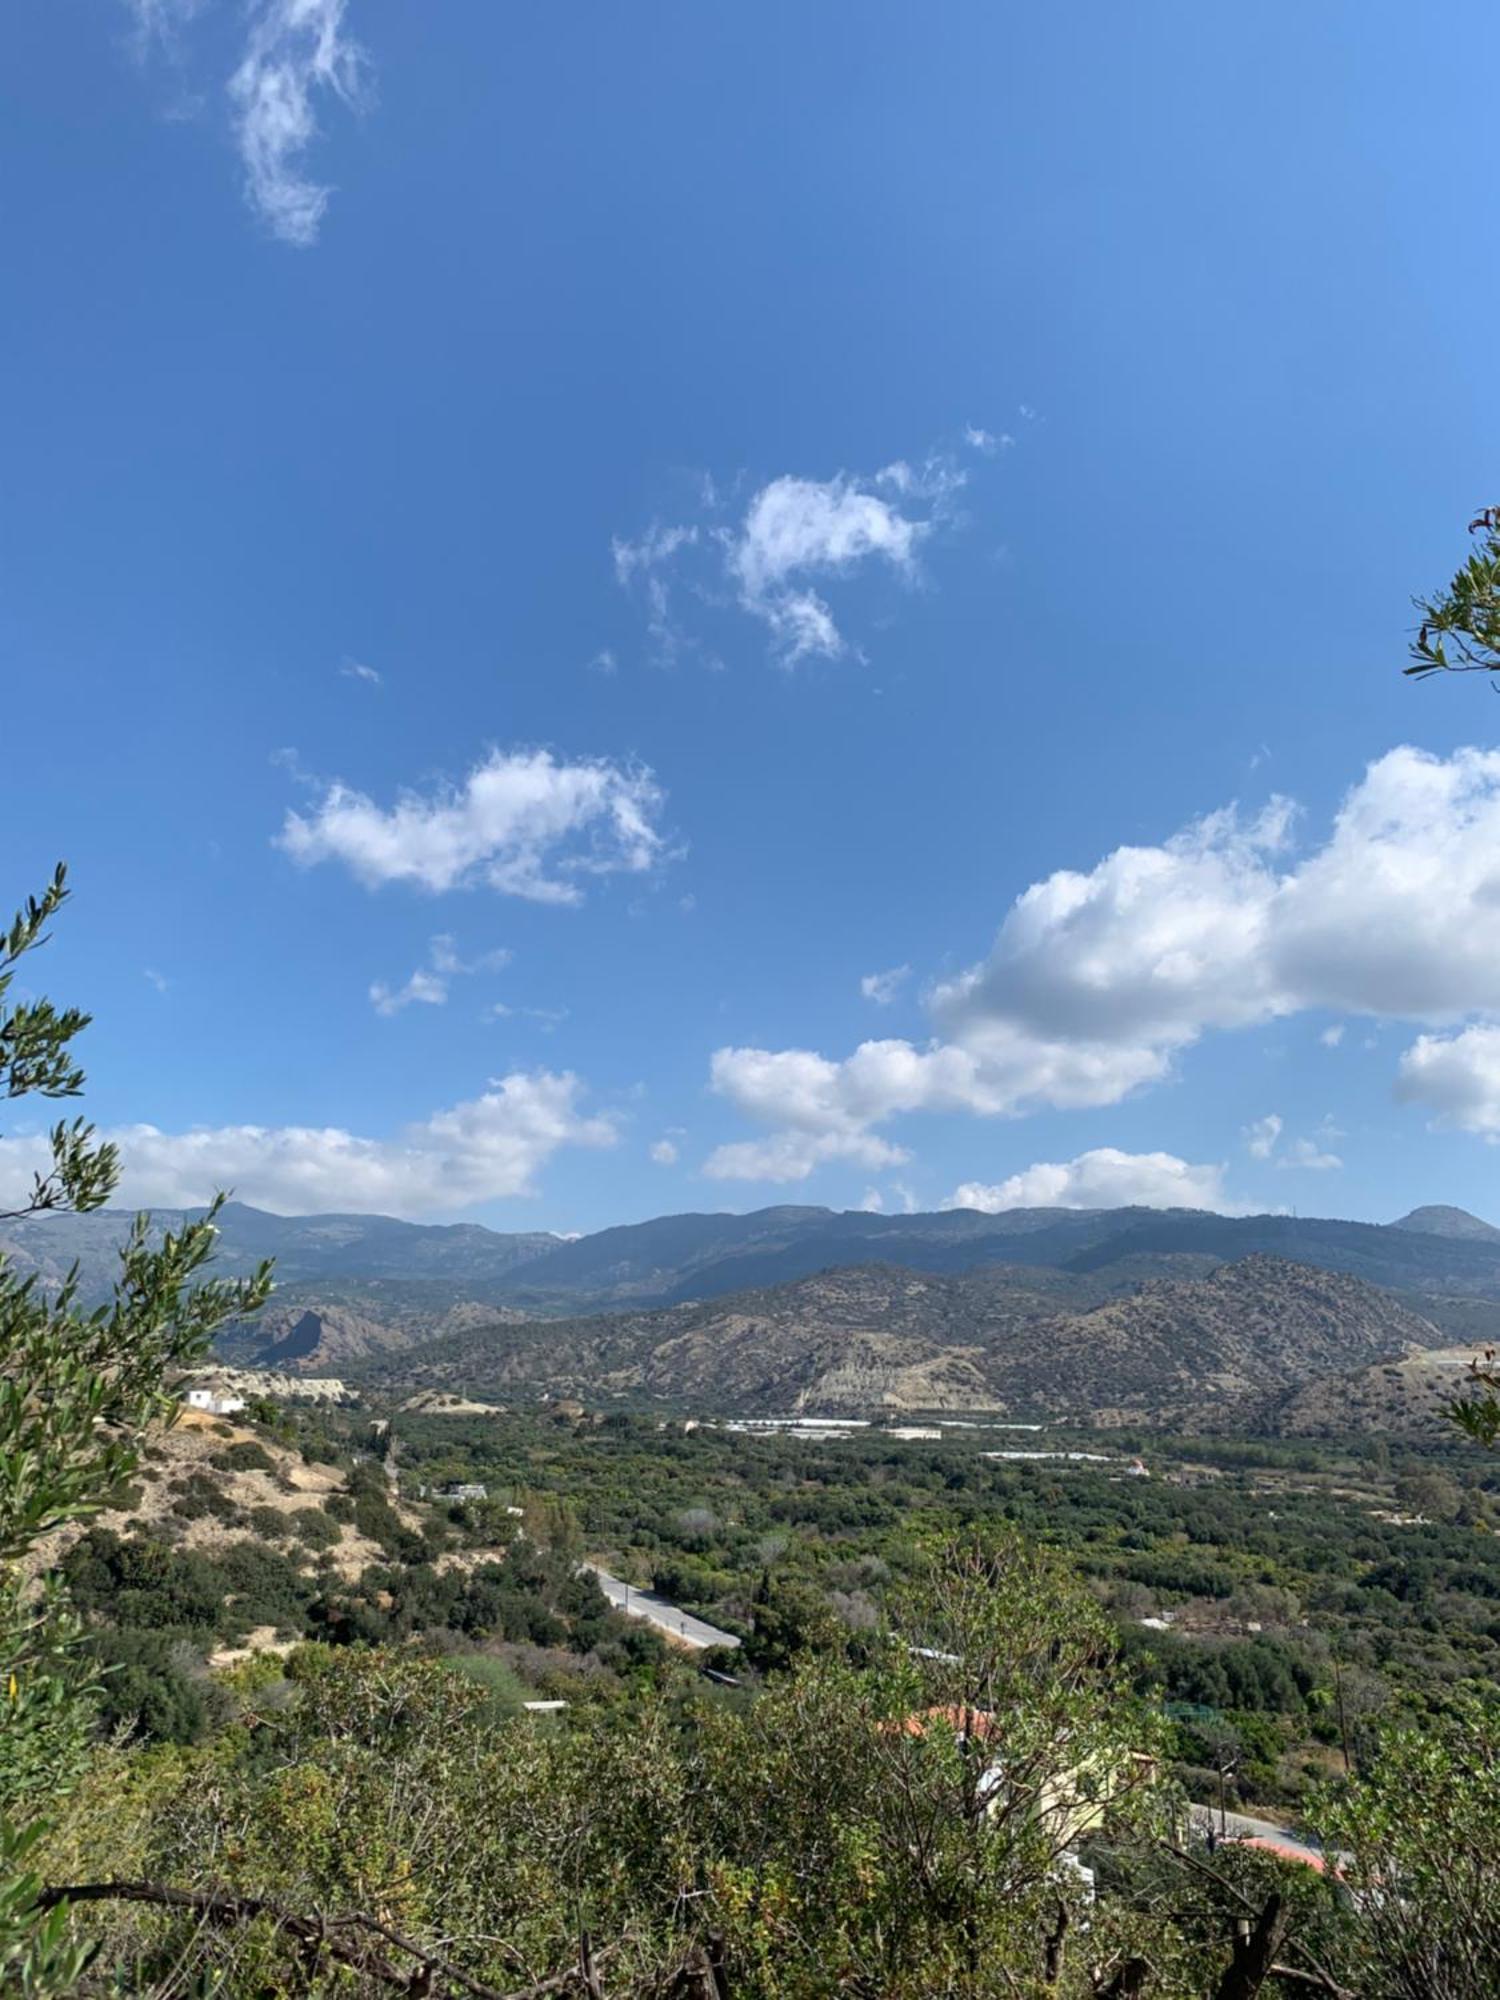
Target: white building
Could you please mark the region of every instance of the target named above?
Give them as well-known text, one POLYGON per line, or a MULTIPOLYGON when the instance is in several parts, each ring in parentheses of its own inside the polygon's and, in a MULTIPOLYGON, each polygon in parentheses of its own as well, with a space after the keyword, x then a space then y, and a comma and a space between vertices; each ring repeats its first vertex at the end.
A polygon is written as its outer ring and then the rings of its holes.
POLYGON ((248 1407, 244 1397, 207 1387, 195 1387, 187 1390, 184 1400, 185 1407, 218 1416, 228 1416, 242 1412, 248 1407))

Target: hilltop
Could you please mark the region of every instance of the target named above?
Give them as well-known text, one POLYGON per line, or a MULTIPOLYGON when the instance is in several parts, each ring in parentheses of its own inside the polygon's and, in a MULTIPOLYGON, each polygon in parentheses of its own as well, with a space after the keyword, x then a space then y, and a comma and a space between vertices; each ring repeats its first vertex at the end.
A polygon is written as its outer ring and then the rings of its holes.
POLYGON ((1500 1244, 1500 1230, 1464 1209, 1447 1205, 1427 1205, 1415 1208, 1396 1221, 1392 1227, 1409 1231, 1453 1239, 1500 1244))

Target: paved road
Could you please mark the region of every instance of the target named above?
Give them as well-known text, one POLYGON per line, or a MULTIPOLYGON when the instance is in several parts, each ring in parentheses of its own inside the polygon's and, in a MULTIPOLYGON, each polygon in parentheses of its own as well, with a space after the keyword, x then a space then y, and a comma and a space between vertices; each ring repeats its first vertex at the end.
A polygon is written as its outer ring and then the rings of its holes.
POLYGON ((694 1648, 703 1649, 716 1646, 739 1647, 739 1637, 723 1631, 685 1611, 653 1592, 629 1585, 593 1564, 584 1564, 584 1568, 591 1572, 612 1605, 632 1616, 644 1619, 671 1637, 694 1648))
MULTIPOLYGON (((1323 1852, 1280 1825, 1230 1810, 1225 1816, 1229 1838, 1271 1840, 1319 1864, 1326 1860, 1323 1852)), ((1219 1809, 1195 1804, 1190 1808, 1193 1830, 1205 1838, 1211 1829, 1217 1835, 1220 1825, 1219 1809)))

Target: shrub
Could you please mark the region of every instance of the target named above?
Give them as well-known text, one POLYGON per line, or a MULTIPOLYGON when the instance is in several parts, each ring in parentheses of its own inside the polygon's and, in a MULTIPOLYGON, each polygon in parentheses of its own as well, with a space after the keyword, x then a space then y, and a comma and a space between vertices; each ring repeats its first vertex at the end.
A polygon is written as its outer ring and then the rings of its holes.
POLYGON ((259 1443, 253 1439, 244 1439, 212 1454, 211 1463, 218 1469, 230 1472, 257 1470, 270 1472, 275 1470, 275 1462, 259 1443))
POLYGON ((285 1519, 293 1535, 307 1547, 317 1550, 335 1547, 342 1539, 339 1523, 324 1508, 306 1507, 293 1510, 285 1519))

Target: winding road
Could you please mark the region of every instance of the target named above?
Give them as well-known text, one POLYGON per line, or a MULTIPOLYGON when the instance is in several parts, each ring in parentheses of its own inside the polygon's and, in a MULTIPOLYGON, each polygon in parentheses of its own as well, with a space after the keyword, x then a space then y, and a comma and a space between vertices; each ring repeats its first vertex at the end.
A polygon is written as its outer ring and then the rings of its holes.
POLYGON ((737 1649, 741 1643, 740 1639, 683 1610, 652 1591, 629 1585, 594 1564, 586 1563, 581 1566, 594 1576, 610 1603, 630 1616, 643 1619, 680 1643, 699 1649, 723 1646, 737 1649))

